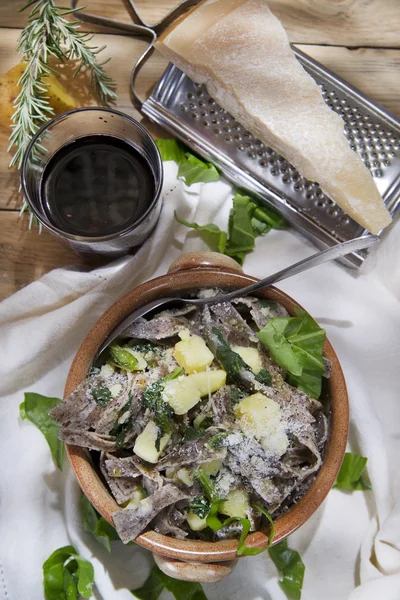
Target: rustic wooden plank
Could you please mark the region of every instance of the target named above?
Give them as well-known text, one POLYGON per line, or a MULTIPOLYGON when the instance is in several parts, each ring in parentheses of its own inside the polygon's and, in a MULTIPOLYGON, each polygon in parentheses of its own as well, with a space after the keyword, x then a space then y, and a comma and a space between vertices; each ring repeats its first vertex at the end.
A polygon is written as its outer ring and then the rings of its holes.
MULTIPOLYGON (((280 19, 287 30, 291 41, 295 43, 305 43, 339 45, 356 47, 361 46, 390 47, 400 47, 400 29, 398 25, 400 18, 400 3, 396 0, 336 0, 269 0, 269 6, 280 19)), ((129 19, 126 0, 85 0, 82 4, 88 12, 124 20, 129 19)), ((178 0, 135 0, 138 10, 146 22, 153 23, 158 20, 177 4, 178 0)), ((17 12, 26 2, 26 0, 2 0, 0 4, 0 24, 4 27, 23 27, 26 21, 26 14, 17 12)), ((89 24, 82 27, 90 31, 102 29, 89 24)))
MULTIPOLYGON (((340 75, 394 114, 400 115, 398 76, 400 65, 400 50, 376 49, 367 49, 349 50, 345 48, 305 45, 299 47, 340 75)), ((113 75, 118 85, 118 100, 117 107, 143 122, 142 116, 136 111, 131 102, 129 86, 129 77, 133 64, 145 47, 145 43, 126 36, 97 34, 94 40, 100 45, 107 43, 104 57, 112 56, 112 60, 108 68, 113 75)), ((9 171, 8 166, 10 156, 6 153, 9 131, 0 128, 0 209, 15 209, 20 206, 20 197, 18 193, 19 177, 17 171, 9 171)), ((158 53, 154 53, 140 76, 138 90, 144 95, 148 94, 166 66, 166 61, 158 53)), ((6 71, 20 59, 13 51, 19 31, 11 29, 3 29, 0 38, 0 72, 6 71)), ((82 106, 93 104, 94 100, 88 91, 88 82, 84 75, 77 80, 70 78, 72 69, 64 68, 62 78, 68 81, 67 87, 79 99, 82 106)), ((145 120, 144 122, 156 135, 161 130, 154 125, 145 120)))
POLYGON ((18 219, 16 211, 0 211, 0 229, 1 233, 0 246, 0 301, 29 283, 37 279, 47 272, 60 266, 84 264, 82 260, 68 248, 63 246, 46 232, 42 232, 39 237, 37 229, 28 231, 28 223, 26 219, 18 219))

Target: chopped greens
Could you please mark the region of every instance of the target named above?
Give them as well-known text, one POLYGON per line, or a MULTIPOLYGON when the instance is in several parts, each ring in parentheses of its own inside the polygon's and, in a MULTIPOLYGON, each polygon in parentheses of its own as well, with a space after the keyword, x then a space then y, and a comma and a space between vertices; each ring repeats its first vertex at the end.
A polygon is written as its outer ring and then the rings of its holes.
POLYGON ((212 223, 207 225, 202 226, 197 224, 193 222, 191 223, 179 217, 175 210, 175 219, 180 223, 188 227, 196 230, 202 233, 203 238, 209 247, 221 253, 225 253, 226 244, 227 240, 227 235, 225 231, 220 230, 218 226, 212 223))
POLYGON ((324 330, 305 312, 296 309, 297 317, 283 317, 271 318, 265 326, 257 335, 260 340, 268 350, 273 360, 289 372, 288 381, 293 387, 297 387, 314 398, 318 398, 321 393, 322 376, 325 370, 322 352, 326 334, 324 330))
POLYGON ((184 160, 185 156, 185 152, 182 144, 177 140, 172 138, 170 139, 164 139, 160 138, 155 141, 160 152, 161 157, 163 161, 168 161, 172 160, 178 163, 178 164, 184 160))
POLYGON ((208 600, 200 584, 183 581, 172 578, 166 575, 156 566, 154 566, 149 576, 142 587, 132 591, 131 593, 140 600, 157 600, 165 588, 168 591, 174 596, 175 600, 208 600))
POLYGON ((198 480, 202 487, 205 495, 207 499, 211 502, 220 500, 218 492, 215 483, 207 473, 200 466, 194 474, 196 479, 198 480))
POLYGON ((229 432, 224 431, 214 435, 214 436, 209 439, 206 443, 206 447, 210 449, 215 449, 223 447, 228 445, 228 440, 229 432))
POLYGON ((287 538, 279 543, 269 548, 269 554, 275 565, 283 576, 283 580, 279 581, 279 585, 289 598, 293 600, 300 600, 305 570, 305 566, 298 552, 288 547, 287 538))
POLYGON ((138 363, 137 358, 128 350, 123 348, 116 344, 111 344, 109 347, 109 352, 112 358, 116 365, 120 368, 128 371, 132 371, 136 370, 138 363))
POLYGON ((372 489, 370 482, 363 477, 362 473, 367 463, 368 459, 359 455, 352 453, 346 453, 344 457, 343 462, 335 483, 333 487, 337 489, 351 491, 372 489))
POLYGON ((272 516, 263 508, 257 505, 256 504, 253 508, 257 510, 265 516, 271 525, 270 530, 269 536, 268 547, 271 547, 274 538, 275 532, 275 525, 272 516))
POLYGON ((189 506, 190 510, 200 518, 203 519, 207 516, 210 511, 211 506, 209 501, 204 497, 197 497, 190 502, 189 506))
POLYGON ((58 437, 60 427, 56 423, 54 419, 49 415, 50 410, 59 404, 61 400, 57 398, 51 398, 32 392, 26 392, 24 395, 24 401, 19 405, 21 419, 26 419, 30 421, 42 432, 49 446, 54 459, 59 469, 62 471, 64 455, 64 443, 58 437))
POLYGON ((92 588, 94 581, 94 570, 92 564, 77 553, 73 546, 65 546, 54 551, 48 559, 43 563, 43 575, 44 591, 46 600, 74 600, 80 597, 89 599, 92 595, 92 588))
POLYGON ((262 368, 259 373, 255 377, 257 381, 265 385, 270 386, 272 382, 272 379, 270 374, 266 368, 262 368))
POLYGON ((221 332, 217 328, 213 328, 212 333, 215 346, 215 355, 218 361, 227 373, 227 383, 233 383, 240 386, 243 380, 243 371, 249 371, 250 368, 244 361, 238 353, 234 352, 224 338, 221 332))
POLYGON ((132 397, 130 392, 129 394, 128 401, 119 411, 115 422, 113 427, 110 432, 110 435, 116 436, 116 443, 118 448, 121 449, 125 446, 125 438, 126 434, 132 427, 132 418, 130 415, 121 425, 119 422, 120 417, 129 410, 130 410, 132 402, 132 397))
POLYGON ((185 181, 186 185, 190 186, 195 183, 203 182, 204 183, 216 181, 220 179, 219 173, 213 164, 202 160, 189 152, 185 152, 184 159, 179 163, 179 167, 177 177, 185 181))
POLYGON ((241 517, 232 516, 222 522, 217 516, 220 503, 219 501, 214 501, 207 519, 207 525, 214 531, 218 531, 223 528, 236 521, 240 521, 242 527, 242 531, 238 543, 237 556, 252 555, 256 555, 264 551, 264 549, 255 548, 251 548, 245 545, 245 541, 251 527, 249 519, 241 517))
POLYGON ((279 229, 283 229, 287 228, 288 224, 287 223, 280 213, 267 206, 263 205, 262 207, 257 207, 254 209, 253 218, 254 218, 268 225, 272 228, 279 229))
POLYGON ((110 401, 112 397, 111 392, 107 387, 98 387, 92 389, 92 395, 96 403, 100 406, 104 406, 110 401))
POLYGON ((120 539, 114 527, 107 522, 101 515, 99 515, 85 495, 83 495, 81 499, 82 523, 84 531, 92 533, 99 543, 103 545, 109 553, 111 550, 110 542, 115 541, 120 539))
POLYGON ((179 367, 165 377, 156 381, 145 388, 143 394, 143 405, 153 413, 158 430, 155 446, 159 452, 161 439, 167 434, 171 433, 172 429, 172 419, 174 415, 174 412, 170 405, 164 401, 162 394, 166 381, 168 381, 176 378, 183 374, 183 368, 179 367))

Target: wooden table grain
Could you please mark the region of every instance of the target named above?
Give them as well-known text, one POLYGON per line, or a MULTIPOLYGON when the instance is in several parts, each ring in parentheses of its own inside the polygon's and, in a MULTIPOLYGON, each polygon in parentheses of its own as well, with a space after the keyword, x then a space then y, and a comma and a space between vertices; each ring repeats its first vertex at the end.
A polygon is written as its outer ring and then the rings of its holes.
MULTIPOLYGON (((291 41, 305 52, 325 65, 400 118, 400 3, 396 0, 318 0, 270 0, 269 5, 285 26, 291 41)), ((53 268, 69 265, 81 265, 85 268, 92 268, 46 233, 38 234, 37 230, 28 231, 26 217, 18 218, 20 200, 18 171, 8 168, 10 156, 7 152, 9 130, 0 129, 0 300, 7 297, 53 268)), ((103 55, 112 59, 108 67, 118 86, 118 108, 142 122, 156 135, 161 134, 160 129, 145 121, 132 105, 129 92, 129 75, 135 61, 145 48, 145 42, 109 29, 84 25, 85 29, 96 31, 93 41, 99 46, 106 45, 103 55)), ((0 5, 0 74, 4 73, 20 60, 14 51, 21 29, 26 22, 26 14, 18 12, 27 0, 1 0, 0 5)), ((84 3, 87 11, 120 19, 130 19, 124 0, 88 0, 84 3)), ((143 19, 149 23, 154 23, 176 4, 176 0, 138 0, 136 4, 143 19)), ((139 85, 141 92, 147 95, 165 68, 167 62, 155 53, 141 74, 139 85)), ((83 79, 72 83, 83 105, 93 104, 95 100, 86 93, 87 83, 83 79)))

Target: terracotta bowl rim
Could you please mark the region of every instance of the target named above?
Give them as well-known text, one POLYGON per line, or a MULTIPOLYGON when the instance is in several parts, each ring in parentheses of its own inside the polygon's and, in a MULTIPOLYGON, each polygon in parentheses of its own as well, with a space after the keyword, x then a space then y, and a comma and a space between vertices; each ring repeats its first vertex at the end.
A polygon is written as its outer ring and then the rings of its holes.
MULTIPOLYGON (((73 359, 65 385, 64 398, 71 393, 86 376, 93 357, 104 338, 121 320, 136 308, 153 299, 170 295, 172 291, 180 293, 190 289, 217 287, 224 288, 243 287, 258 280, 253 277, 226 269, 201 268, 170 273, 150 280, 134 288, 118 300, 99 318, 85 338, 73 359)), ((328 382, 330 398, 330 429, 323 463, 315 479, 303 497, 275 522, 274 544, 287 537, 307 521, 323 502, 333 485, 342 462, 346 448, 349 422, 349 409, 346 385, 340 363, 330 342, 326 339, 323 353, 333 362, 332 377, 328 382)), ((237 540, 224 540, 213 542, 197 540, 180 540, 151 531, 146 531, 134 540, 140 545, 156 553, 175 559, 205 562, 234 560, 238 545, 237 540)), ((100 478, 86 449, 66 443, 66 450, 71 466, 84 493, 99 513, 112 525, 111 513, 119 508, 100 478)), ((293 314, 294 307, 303 308, 292 297, 272 286, 254 295, 268 297, 281 303, 293 314)), ((254 548, 265 549, 268 544, 268 536, 260 530, 249 535, 245 545, 254 548)))

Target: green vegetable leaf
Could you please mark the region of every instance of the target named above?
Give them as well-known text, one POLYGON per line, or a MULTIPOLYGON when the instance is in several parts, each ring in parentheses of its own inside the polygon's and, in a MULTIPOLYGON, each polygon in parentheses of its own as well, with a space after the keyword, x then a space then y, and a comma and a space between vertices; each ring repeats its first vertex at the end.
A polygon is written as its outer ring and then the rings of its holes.
POLYGON ((270 374, 266 368, 262 368, 259 373, 255 377, 257 381, 265 385, 270 386, 272 382, 272 378, 270 374))
POLYGON ((212 328, 212 338, 210 342, 213 346, 212 350, 216 358, 227 373, 227 382, 230 384, 235 384, 240 387, 243 382, 243 373, 250 370, 250 368, 244 361, 238 353, 234 352, 224 338, 222 334, 217 328, 212 328))
POLYGON ((288 546, 287 539, 269 548, 269 554, 275 565, 284 577, 279 583, 280 586, 289 598, 295 600, 300 600, 304 576, 305 567, 298 552, 291 549, 288 546))
POLYGON ((129 391, 128 400, 124 406, 119 410, 114 423, 113 427, 110 432, 110 435, 116 436, 116 443, 118 448, 121 449, 125 446, 125 438, 126 434, 132 427, 132 416, 129 416, 123 423, 119 423, 120 417, 127 412, 131 408, 132 398, 131 392, 129 391))
POLYGON ((204 183, 216 181, 220 179, 219 173, 212 163, 205 162, 191 153, 186 152, 183 160, 180 161, 177 177, 185 181, 186 185, 190 186, 195 183, 202 182, 204 183))
POLYGON ((285 229, 288 225, 282 215, 269 207, 264 206, 262 207, 256 207, 253 214, 253 218, 254 218, 269 225, 271 227, 277 229, 285 229))
POLYGON ((257 335, 260 340, 268 350, 272 359, 279 365, 285 368, 289 372, 288 383, 302 390, 315 398, 320 397, 322 377, 325 369, 322 354, 326 333, 307 313, 296 310, 298 317, 279 317, 270 319, 264 328, 259 331, 257 335))
POLYGON ((337 489, 352 491, 359 490, 367 490, 372 489, 371 483, 362 477, 362 473, 367 463, 368 459, 359 455, 352 453, 346 453, 340 470, 335 483, 333 487, 337 489))
POLYGON ((180 223, 186 226, 202 233, 202 236, 209 247, 216 250, 221 253, 225 253, 225 249, 227 240, 227 233, 219 229, 218 225, 212 224, 207 224, 202 226, 197 224, 193 222, 191 223, 183 219, 179 218, 175 210, 175 219, 180 223))
POLYGON ((220 500, 218 492, 215 483, 207 473, 200 467, 195 471, 194 475, 201 485, 203 489, 205 495, 209 502, 218 501, 220 500))
POLYGON ((183 161, 185 157, 185 153, 182 144, 178 140, 174 139, 162 139, 160 138, 156 140, 156 144, 160 152, 161 157, 163 161, 167 161, 172 160, 179 164, 183 161))
POLYGON ((223 431, 223 432, 218 433, 213 436, 206 442, 205 446, 209 449, 215 449, 223 447, 228 445, 228 437, 230 432, 223 431))
POLYGON ((199 518, 203 519, 207 516, 210 511, 210 502, 204 497, 197 497, 190 502, 189 507, 193 513, 200 517, 199 518))
POLYGON ((114 527, 107 522, 102 516, 98 514, 86 496, 83 495, 81 499, 82 521, 84 531, 92 533, 101 545, 103 545, 109 553, 111 550, 110 542, 115 541, 120 539, 114 527))
POLYGON ((253 212, 256 205, 252 202, 250 197, 236 193, 233 199, 233 207, 231 211, 229 222, 229 238, 226 247, 226 254, 234 258, 239 258, 238 262, 242 261, 243 254, 252 250, 255 244, 255 235, 251 221, 253 212))
POLYGON ((157 600, 164 589, 168 590, 173 595, 176 600, 208 600, 204 593, 202 587, 199 583, 191 583, 174 579, 166 575, 155 565, 143 586, 131 592, 134 596, 140 600, 157 600))
POLYGON ((272 516, 263 508, 257 505, 256 504, 253 508, 257 510, 263 514, 267 519, 271 525, 269 534, 268 547, 271 547, 274 538, 275 532, 275 525, 272 516))
POLYGON ((90 598, 92 595, 92 588, 94 580, 94 570, 92 564, 78 554, 73 546, 66 546, 53 552, 43 565, 43 579, 45 596, 46 600, 73 600, 78 597, 78 593, 82 598, 90 598))
POLYGON ((267 234, 271 229, 271 225, 260 220, 253 216, 251 220, 251 224, 254 232, 256 235, 260 235, 262 236, 267 234))
POLYGON ((143 394, 143 405, 153 413, 155 422, 157 426, 158 430, 155 446, 157 450, 159 450, 162 437, 167 434, 171 433, 172 429, 172 419, 174 415, 174 412, 172 408, 168 403, 164 401, 162 394, 166 381, 174 379, 182 375, 184 371, 182 367, 177 367, 168 375, 154 382, 145 388, 143 394))
POLYGON ((207 526, 210 527, 213 531, 217 531, 235 521, 240 521, 242 527, 242 531, 238 543, 237 555, 256 555, 264 551, 263 549, 251 548, 245 545, 245 541, 251 526, 249 519, 234 516, 222 521, 217 516, 220 507, 221 501, 216 499, 212 502, 210 511, 206 520, 207 526))
POLYGON ((50 398, 36 393, 28 392, 24 394, 24 400, 20 406, 20 418, 27 419, 33 423, 42 433, 45 437, 49 446, 54 459, 59 469, 62 470, 64 455, 64 443, 58 437, 59 427, 49 413, 51 409, 58 405, 62 401, 57 398, 50 398))
POLYGON ((137 359, 129 350, 125 349, 120 346, 116 344, 111 344, 109 347, 109 352, 113 360, 117 366, 123 369, 128 371, 132 371, 136 370, 138 363, 137 359))
POLYGON ((92 395, 96 403, 100 406, 104 406, 112 399, 111 392, 107 387, 100 388, 102 387, 92 388, 92 395))

